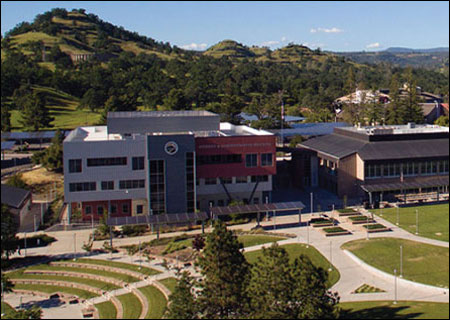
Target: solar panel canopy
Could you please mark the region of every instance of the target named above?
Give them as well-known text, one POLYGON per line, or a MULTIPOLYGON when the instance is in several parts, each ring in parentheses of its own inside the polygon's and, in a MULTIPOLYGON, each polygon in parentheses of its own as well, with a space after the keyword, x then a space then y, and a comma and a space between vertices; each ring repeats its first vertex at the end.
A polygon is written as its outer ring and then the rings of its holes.
POLYGON ((138 216, 116 217, 111 217, 107 219, 107 225, 112 226, 131 225, 154 224, 154 225, 167 224, 184 223, 207 220, 209 218, 207 212, 197 212, 193 213, 166 214, 156 215, 142 215, 138 216))
POLYGON ((219 215, 240 214, 253 213, 257 212, 276 211, 300 210, 305 207, 303 203, 299 201, 295 202, 289 202, 269 203, 265 204, 243 205, 236 206, 218 207, 211 207, 211 214, 215 215, 215 216, 219 215))

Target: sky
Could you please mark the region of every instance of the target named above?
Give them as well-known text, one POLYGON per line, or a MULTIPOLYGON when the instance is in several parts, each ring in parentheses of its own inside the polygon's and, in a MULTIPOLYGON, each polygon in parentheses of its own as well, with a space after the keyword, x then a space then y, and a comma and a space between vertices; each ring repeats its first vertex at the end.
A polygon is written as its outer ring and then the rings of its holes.
POLYGON ((190 1, 103 1, 1 1, 1 31, 2 35, 22 21, 32 22, 35 16, 56 7, 69 9, 83 8, 89 13, 93 13, 103 20, 148 37, 187 49, 203 50, 225 39, 231 39, 248 46, 267 46, 273 49, 285 46, 291 42, 329 51, 376 51, 394 47, 405 47, 417 49, 449 46, 449 1, 380 1, 376 2, 352 1, 299 1, 295 2, 269 1, 219 1, 200 2, 190 1))

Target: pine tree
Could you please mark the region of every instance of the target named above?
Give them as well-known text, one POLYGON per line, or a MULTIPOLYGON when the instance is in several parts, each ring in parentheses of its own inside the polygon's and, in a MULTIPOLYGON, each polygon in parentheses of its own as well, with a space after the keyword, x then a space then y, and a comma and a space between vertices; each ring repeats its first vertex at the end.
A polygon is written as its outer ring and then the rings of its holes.
POLYGON ((387 108, 386 117, 386 124, 392 125, 404 123, 402 108, 402 102, 400 98, 399 89, 400 86, 397 73, 391 78, 390 93, 390 102, 387 108))
POLYGON ((404 112, 405 116, 404 123, 412 122, 419 123, 423 123, 423 112, 417 100, 417 82, 413 78, 412 68, 408 68, 406 71, 406 78, 408 85, 407 96, 403 104, 404 108, 404 112))
POLYGON ((232 318, 240 318, 243 314, 248 301, 245 288, 247 286, 249 274, 249 266, 244 256, 241 251, 242 245, 232 231, 228 231, 222 221, 216 221, 214 225, 214 229, 212 233, 208 235, 205 247, 201 255, 198 259, 197 264, 204 279, 201 285, 201 290, 197 299, 201 313, 201 318, 227 319, 232 318))
POLYGON ((294 316, 291 304, 294 280, 290 272, 289 257, 286 251, 275 243, 269 249, 263 249, 261 257, 252 265, 251 272, 251 280, 248 288, 248 292, 251 302, 251 307, 250 312, 251 318, 262 319, 293 319, 294 316))
POLYGON ((169 298, 169 304, 168 309, 166 314, 166 318, 171 319, 197 319, 198 310, 196 305, 192 291, 194 284, 193 278, 189 276, 188 272, 183 272, 180 279, 178 281, 174 291, 169 298))
POLYGON ((42 128, 51 126, 50 123, 55 119, 50 116, 49 112, 45 105, 46 104, 45 99, 42 94, 35 94, 28 95, 25 100, 23 105, 22 118, 21 123, 26 129, 30 129, 36 131, 42 128))
POLYGON ((1 131, 3 132, 7 132, 11 130, 11 116, 9 108, 3 100, 2 98, 1 105, 1 131))

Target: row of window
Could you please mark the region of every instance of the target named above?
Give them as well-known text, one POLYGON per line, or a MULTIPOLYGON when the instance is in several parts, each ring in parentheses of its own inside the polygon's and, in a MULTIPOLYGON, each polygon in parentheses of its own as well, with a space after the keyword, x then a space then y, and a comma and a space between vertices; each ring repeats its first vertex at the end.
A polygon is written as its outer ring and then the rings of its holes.
MULTIPOLYGON (((86 162, 87 167, 111 166, 127 166, 127 157, 110 157, 108 158, 88 158, 86 162)), ((82 172, 82 159, 69 159, 69 173, 77 173, 82 172)), ((144 157, 132 157, 132 170, 144 170, 144 157)))
MULTIPOLYGON (((220 177, 222 178, 205 178, 205 185, 227 184, 231 184, 233 183, 233 179, 232 177, 228 177, 224 178, 220 177)), ((266 182, 270 181, 268 175, 257 175, 255 176, 251 176, 250 180, 252 183, 259 182, 266 182)), ((248 183, 248 177, 246 176, 237 176, 239 177, 235 177, 235 182, 236 184, 243 183, 248 183)), ((199 181, 197 178, 197 185, 199 185, 199 181)))
MULTIPOLYGON (((69 183, 69 191, 71 192, 92 191, 96 191, 97 187, 96 182, 79 182, 75 183, 69 183)), ((144 178, 139 180, 119 180, 119 189, 123 190, 126 189, 134 189, 145 188, 145 182, 144 178)), ((114 181, 101 181, 101 190, 115 190, 115 185, 114 181)))
POLYGON ((367 164, 365 167, 365 178, 390 177, 398 177, 402 175, 407 176, 426 175, 446 173, 449 173, 449 160, 441 160, 439 161, 412 161, 401 163, 379 164, 367 164))
MULTIPOLYGON (((110 205, 110 211, 111 215, 113 215, 117 214, 118 210, 118 205, 113 203, 111 204, 110 205)), ((93 210, 93 206, 87 204, 84 208, 84 212, 87 216, 93 213, 92 208, 93 210)), ((129 207, 128 203, 124 203, 121 205, 122 213, 123 214, 128 214, 129 212, 129 207)), ((97 208, 97 215, 103 215, 105 211, 105 207, 103 205, 99 205, 95 208, 97 208)), ((143 205, 136 205, 136 214, 143 214, 144 212, 143 205)))
MULTIPOLYGON (((261 154, 260 160, 260 164, 262 167, 267 166, 273 166, 273 154, 271 153, 263 153, 265 154, 261 154)), ((247 168, 256 167, 258 166, 258 159, 257 154, 247 154, 246 157, 246 166, 247 168)))

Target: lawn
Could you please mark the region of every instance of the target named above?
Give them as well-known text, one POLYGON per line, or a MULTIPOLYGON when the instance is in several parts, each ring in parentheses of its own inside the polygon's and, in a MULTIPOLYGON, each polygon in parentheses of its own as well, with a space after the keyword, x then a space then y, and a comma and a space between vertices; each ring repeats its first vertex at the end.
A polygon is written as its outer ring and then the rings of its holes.
POLYGON ((8 304, 2 301, 1 304, 1 311, 2 317, 3 319, 3 314, 5 314, 5 318, 8 318, 13 319, 15 314, 16 314, 16 310, 8 304))
POLYGON ((138 289, 146 296, 149 305, 149 309, 145 318, 148 319, 161 319, 166 309, 167 301, 164 296, 160 290, 153 286, 145 286, 138 289))
POLYGON ((339 305, 342 309, 340 319, 449 319, 449 304, 443 303, 400 301, 394 305, 392 301, 366 301, 364 302, 352 302, 340 303, 339 305))
POLYGON ((275 242, 286 239, 285 237, 281 237, 262 235, 243 235, 238 237, 238 241, 242 243, 244 247, 249 247, 259 245, 261 244, 275 242))
POLYGON ((27 270, 48 270, 77 272, 90 274, 102 276, 120 280, 129 283, 137 282, 141 280, 139 279, 125 274, 107 271, 102 270, 90 269, 88 264, 86 267, 80 268, 72 267, 52 266, 45 264, 40 265, 30 266, 27 270))
MULTIPOLYGON (((414 234, 416 231, 416 209, 418 210, 419 232, 419 236, 445 241, 449 242, 449 204, 440 204, 438 205, 428 205, 411 207, 399 208, 399 226, 409 232, 414 234)), ((397 221, 397 208, 388 208, 386 209, 381 209, 373 210, 373 213, 378 215, 382 214, 382 218, 387 220, 395 225, 397 221)))
POLYGON ((116 319, 117 315, 117 311, 114 305, 111 301, 106 301, 95 305, 99 313, 99 318, 102 319, 116 319))
POLYGON ((393 238, 373 238, 369 240, 356 240, 345 243, 341 248, 346 249, 350 251, 362 260, 374 267, 393 275, 396 268, 398 276, 400 272, 400 244, 403 248, 403 277, 406 279, 435 286, 448 288, 449 282, 449 249, 444 247, 440 247, 408 240, 393 238))
POLYGON ((121 295, 116 297, 121 303, 123 307, 123 318, 126 319, 138 319, 140 315, 142 310, 142 306, 141 303, 137 297, 132 293, 121 295))
MULTIPOLYGON (((314 247, 310 246, 307 248, 305 244, 289 244, 281 246, 288 252, 290 257, 291 261, 303 254, 309 257, 314 265, 318 267, 322 267, 323 269, 328 270, 331 266, 328 260, 318 251, 314 247)), ((336 268, 333 265, 331 273, 329 271, 329 287, 333 286, 339 279, 340 275, 336 268)), ((244 254, 246 258, 249 263, 254 263, 257 259, 262 254, 262 250, 258 250, 256 251, 248 252, 244 254)))
MULTIPOLYGON (((88 109, 78 109, 79 102, 77 98, 63 92, 50 88, 38 86, 33 86, 34 92, 41 92, 45 93, 47 102, 46 106, 49 110, 50 115, 56 119, 50 123, 53 127, 43 128, 40 130, 70 129, 73 129, 79 126, 89 126, 94 125, 100 121, 101 115, 101 110, 98 112, 93 112, 88 109)), ((21 123, 21 110, 11 110, 11 125, 13 131, 25 131, 21 123)))
POLYGON ((34 291, 42 292, 51 294, 57 292, 61 292, 73 295, 83 299, 88 299, 93 298, 99 296, 95 293, 84 290, 75 288, 49 285, 21 284, 15 284, 13 289, 18 289, 34 291))
POLYGON ((178 279, 170 277, 172 278, 168 278, 158 281, 162 284, 168 289, 172 292, 174 291, 177 284, 177 280, 178 279))
POLYGON ((94 259, 77 259, 77 263, 93 264, 100 265, 130 270, 136 272, 146 275, 150 275, 148 276, 159 274, 160 272, 156 270, 146 267, 141 267, 141 269, 139 269, 139 265, 130 264, 126 263, 112 261, 108 260, 94 259))

